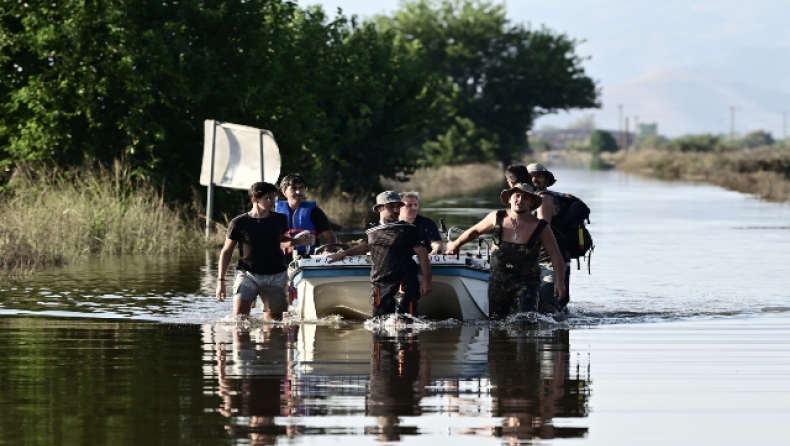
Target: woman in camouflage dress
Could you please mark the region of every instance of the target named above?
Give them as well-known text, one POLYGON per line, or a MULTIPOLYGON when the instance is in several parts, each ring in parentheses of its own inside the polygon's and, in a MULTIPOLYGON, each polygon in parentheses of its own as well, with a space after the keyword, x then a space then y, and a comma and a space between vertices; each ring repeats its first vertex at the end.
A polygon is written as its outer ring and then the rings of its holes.
POLYGON ((552 232, 545 221, 533 216, 530 212, 540 206, 542 199, 532 185, 527 183, 520 183, 509 189, 503 190, 500 196, 503 203, 508 205, 508 210, 491 212, 482 220, 466 231, 456 240, 448 244, 447 254, 457 254, 461 246, 485 233, 495 231, 495 246, 492 252, 488 294, 489 304, 489 317, 493 319, 501 319, 514 312, 534 311, 538 309, 542 312, 551 313, 558 311, 557 300, 561 300, 565 292, 564 286, 556 285, 564 283, 564 276, 555 281, 555 302, 538 302, 538 290, 540 282, 540 269, 538 265, 538 255, 541 244, 549 254, 556 271, 564 273, 564 262, 552 232))

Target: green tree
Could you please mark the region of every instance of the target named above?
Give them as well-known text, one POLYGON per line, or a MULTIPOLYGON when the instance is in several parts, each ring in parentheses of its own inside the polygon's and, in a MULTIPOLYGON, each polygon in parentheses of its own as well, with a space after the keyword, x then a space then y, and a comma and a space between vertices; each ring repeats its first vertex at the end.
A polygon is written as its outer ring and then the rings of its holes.
POLYGON ((482 0, 416 0, 403 4, 393 17, 379 17, 378 22, 383 28, 396 30, 405 41, 418 41, 428 54, 432 69, 446 79, 449 85, 440 91, 450 105, 445 114, 437 115, 430 131, 439 144, 429 145, 434 162, 465 162, 470 160, 489 161, 492 148, 496 159, 507 164, 525 150, 526 134, 537 117, 560 110, 598 106, 595 83, 585 74, 575 50, 578 42, 548 29, 531 30, 508 22, 504 5, 482 0), (466 146, 446 153, 436 151, 436 147, 448 147, 440 142, 450 140, 466 146), (461 139, 456 135, 471 135, 461 139), (454 156, 460 152, 466 156, 454 156))
POLYGON ((763 130, 757 130, 747 133, 741 140, 739 146, 746 148, 755 148, 765 146, 772 146, 775 141, 771 133, 763 130))
POLYGON ((6 166, 43 160, 76 166, 88 159, 108 163, 121 157, 135 167, 135 174, 166 183, 168 196, 188 199, 200 170, 204 119, 213 119, 271 129, 281 148, 284 170, 302 170, 315 186, 334 186, 360 193, 376 186, 379 177, 410 171, 420 162, 424 130, 434 108, 437 77, 430 73, 425 53, 414 42, 400 42, 395 34, 342 17, 328 18, 320 8, 300 9, 293 2, 282 0, 108 0, 101 3, 66 0, 56 3, 10 2, 0 12, 0 160, 6 166))
POLYGON ((595 156, 599 155, 604 152, 615 152, 619 150, 617 142, 613 136, 609 132, 601 130, 594 130, 590 136, 589 143, 589 151, 595 156))

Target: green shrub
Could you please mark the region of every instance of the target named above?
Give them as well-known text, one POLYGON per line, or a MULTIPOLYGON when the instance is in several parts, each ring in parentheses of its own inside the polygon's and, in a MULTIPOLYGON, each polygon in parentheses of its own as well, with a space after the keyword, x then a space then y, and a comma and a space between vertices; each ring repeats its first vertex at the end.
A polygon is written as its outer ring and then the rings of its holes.
POLYGON ((589 147, 591 154, 596 155, 605 152, 615 152, 619 150, 618 144, 613 136, 608 132, 601 130, 595 130, 591 135, 589 141, 589 147))
POLYGON ((685 135, 671 140, 670 146, 675 149, 682 152, 704 152, 721 151, 727 149, 727 148, 723 141, 717 136, 710 134, 700 134, 698 135, 685 135))

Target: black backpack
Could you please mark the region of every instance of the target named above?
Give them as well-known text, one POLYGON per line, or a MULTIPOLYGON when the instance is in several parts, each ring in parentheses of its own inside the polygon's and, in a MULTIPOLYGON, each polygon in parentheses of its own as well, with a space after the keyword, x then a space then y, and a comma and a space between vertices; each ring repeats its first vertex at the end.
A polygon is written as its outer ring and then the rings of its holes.
POLYGON ((577 269, 580 269, 580 259, 585 258, 588 264, 588 274, 590 270, 590 261, 594 246, 591 234, 585 225, 590 223, 589 217, 590 213, 589 207, 579 198, 567 193, 560 193, 549 191, 544 191, 555 197, 559 203, 559 211, 552 219, 551 226, 561 250, 567 252, 570 258, 577 260, 577 269))

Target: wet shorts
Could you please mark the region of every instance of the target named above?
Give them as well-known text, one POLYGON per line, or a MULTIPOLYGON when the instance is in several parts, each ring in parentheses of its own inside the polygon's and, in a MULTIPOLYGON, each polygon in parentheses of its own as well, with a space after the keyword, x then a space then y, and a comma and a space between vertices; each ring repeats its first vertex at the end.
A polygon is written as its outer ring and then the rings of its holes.
POLYGON ((288 277, 286 271, 271 275, 258 274, 246 271, 236 270, 236 274, 233 288, 234 298, 249 302, 254 302, 259 295, 264 306, 264 311, 269 312, 278 313, 287 311, 288 307, 286 288, 288 277))

